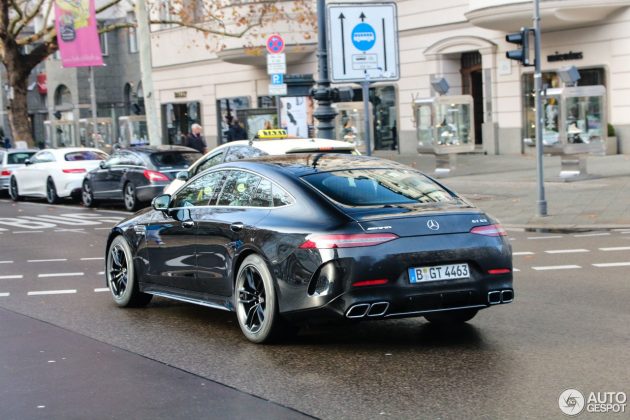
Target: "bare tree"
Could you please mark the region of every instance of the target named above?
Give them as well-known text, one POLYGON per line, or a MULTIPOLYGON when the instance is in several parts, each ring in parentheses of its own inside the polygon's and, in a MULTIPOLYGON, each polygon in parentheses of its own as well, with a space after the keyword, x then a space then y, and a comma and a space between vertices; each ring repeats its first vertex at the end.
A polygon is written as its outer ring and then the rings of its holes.
MULTIPOLYGON (((34 145, 27 106, 27 84, 29 76, 35 67, 58 49, 53 14, 54 0, 0 0, 0 59, 7 71, 7 82, 12 91, 12 99, 8 113, 10 126, 13 138, 27 141, 30 145, 34 145)), ((203 33, 208 42, 226 37, 240 38, 249 33, 254 28, 259 28, 277 21, 290 19, 298 25, 304 25, 304 33, 310 33, 316 24, 312 2, 307 0, 148 0, 147 4, 151 17, 150 23, 192 28, 203 33)), ((110 0, 97 3, 96 15, 98 20, 105 12, 134 5, 132 0, 110 0)), ((124 21, 99 27, 99 33, 113 31, 121 28, 135 26, 135 22, 124 21)), ((221 41, 215 43, 214 48, 221 48, 221 41)))

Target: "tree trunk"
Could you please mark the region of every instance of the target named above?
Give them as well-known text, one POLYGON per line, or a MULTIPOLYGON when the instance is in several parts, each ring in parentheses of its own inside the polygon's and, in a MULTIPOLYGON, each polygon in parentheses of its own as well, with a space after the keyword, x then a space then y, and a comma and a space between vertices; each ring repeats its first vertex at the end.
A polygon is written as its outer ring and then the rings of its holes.
POLYGON ((36 146, 32 134, 31 123, 28 111, 27 98, 27 77, 23 77, 9 73, 9 85, 13 92, 13 100, 9 101, 8 115, 12 133, 12 143, 15 147, 17 141, 26 141, 29 147, 36 146))

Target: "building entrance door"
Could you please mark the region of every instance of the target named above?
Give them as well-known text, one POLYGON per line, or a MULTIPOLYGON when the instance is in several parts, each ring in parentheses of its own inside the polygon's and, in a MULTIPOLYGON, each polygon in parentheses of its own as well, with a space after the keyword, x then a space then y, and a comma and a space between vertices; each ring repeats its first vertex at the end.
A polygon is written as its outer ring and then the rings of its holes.
POLYGON ((462 53, 461 62, 462 88, 462 94, 467 94, 473 97, 474 133, 476 145, 482 145, 482 125, 484 116, 483 109, 483 85, 482 76, 481 55, 478 51, 462 53))

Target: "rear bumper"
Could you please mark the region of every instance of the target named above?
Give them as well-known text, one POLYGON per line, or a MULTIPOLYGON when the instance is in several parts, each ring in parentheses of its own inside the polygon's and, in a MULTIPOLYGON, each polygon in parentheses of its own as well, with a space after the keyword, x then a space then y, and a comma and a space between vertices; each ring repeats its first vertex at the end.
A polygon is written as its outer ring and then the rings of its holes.
POLYGON ((57 191, 57 195, 60 197, 67 197, 75 195, 80 194, 82 187, 82 183, 84 178, 84 174, 78 174, 76 177, 74 176, 71 177, 67 175, 63 177, 61 185, 56 185, 57 191))
POLYGON ((10 176, 3 176, 5 177, 0 177, 0 190, 7 190, 9 189, 10 181, 10 176))

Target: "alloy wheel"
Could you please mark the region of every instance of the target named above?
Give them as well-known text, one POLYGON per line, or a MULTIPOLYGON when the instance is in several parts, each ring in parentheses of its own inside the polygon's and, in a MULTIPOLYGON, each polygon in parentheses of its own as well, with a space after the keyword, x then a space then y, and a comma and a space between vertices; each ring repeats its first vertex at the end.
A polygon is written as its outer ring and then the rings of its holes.
POLYGON ((89 182, 84 182, 82 192, 82 197, 83 203, 86 207, 90 207, 93 203, 93 194, 89 182))
POLYGON ((131 183, 127 183, 125 187, 124 197, 124 201, 126 209, 132 212, 135 208, 136 204, 135 190, 132 184, 131 183))
POLYGON ((263 327, 267 314, 266 293, 264 283, 260 273, 253 265, 248 265, 242 272, 238 283, 240 287, 238 291, 238 310, 245 315, 244 325, 250 333, 255 334, 263 327))
POLYGON ((17 182, 15 178, 11 178, 10 185, 10 189, 9 191, 11 198, 15 201, 19 200, 18 189, 17 182))
POLYGON ((124 294, 127 288, 128 280, 128 263, 126 253, 121 245, 116 245, 111 248, 108 270, 108 274, 109 282, 112 294, 117 298, 121 298, 124 294))

